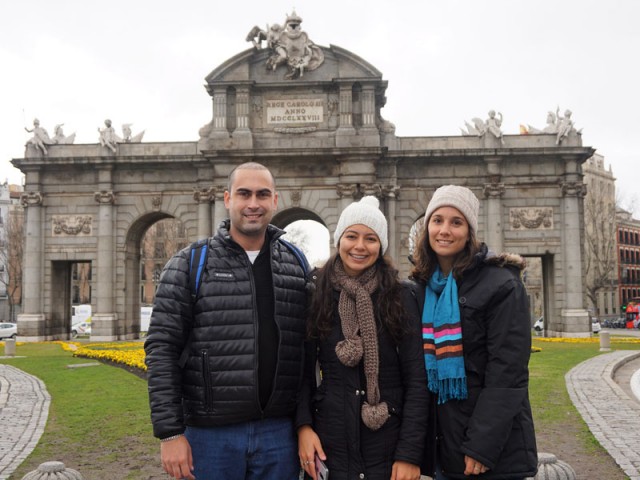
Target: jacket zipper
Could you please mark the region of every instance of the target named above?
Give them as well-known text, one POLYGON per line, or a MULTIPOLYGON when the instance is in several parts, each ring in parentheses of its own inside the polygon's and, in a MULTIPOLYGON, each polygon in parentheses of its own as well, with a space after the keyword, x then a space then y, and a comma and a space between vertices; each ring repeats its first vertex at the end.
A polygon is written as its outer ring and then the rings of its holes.
POLYGON ((204 381, 205 410, 210 413, 213 409, 212 392, 212 388, 210 372, 209 354, 207 350, 202 350, 201 352, 204 381))

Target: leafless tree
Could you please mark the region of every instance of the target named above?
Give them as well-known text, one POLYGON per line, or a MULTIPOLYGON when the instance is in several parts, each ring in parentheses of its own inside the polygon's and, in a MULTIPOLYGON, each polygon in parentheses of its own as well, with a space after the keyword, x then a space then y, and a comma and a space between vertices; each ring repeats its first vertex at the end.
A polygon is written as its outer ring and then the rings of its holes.
POLYGON ((186 234, 184 226, 179 220, 173 219, 165 219, 156 223, 149 228, 142 239, 141 246, 141 255, 142 281, 145 285, 145 297, 142 303, 152 303, 156 285, 159 279, 160 272, 168 260, 176 253, 187 245, 186 234))
POLYGON ((614 199, 606 191, 606 186, 602 188, 600 182, 592 182, 584 199, 584 212, 585 226, 584 230, 585 286, 585 292, 592 305, 597 308, 598 304, 598 292, 603 289, 613 289, 617 273, 616 229, 616 207, 614 199))
POLYGON ((24 217, 22 209, 17 208, 9 211, 4 228, 0 229, 0 265, 6 270, 0 274, 0 282, 7 294, 9 309, 9 319, 14 322, 16 315, 16 309, 21 303, 21 292, 23 268, 24 222, 24 217))

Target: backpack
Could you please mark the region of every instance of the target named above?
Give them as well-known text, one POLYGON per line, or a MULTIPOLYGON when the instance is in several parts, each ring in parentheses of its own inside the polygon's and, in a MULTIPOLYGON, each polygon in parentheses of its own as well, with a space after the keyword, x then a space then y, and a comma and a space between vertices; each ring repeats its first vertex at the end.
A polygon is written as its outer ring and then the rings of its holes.
MULTIPOLYGON (((189 256, 189 287, 191 292, 192 302, 195 302, 201 284, 202 276, 206 262, 208 250, 208 246, 209 238, 199 240, 192 245, 189 256)), ((299 248, 286 240, 279 238, 277 240, 287 247, 294 255, 303 269, 305 278, 308 276, 310 268, 305 256, 299 248)))
MULTIPOLYGON (((209 239, 202 239, 192 244, 189 255, 189 286, 191 294, 192 305, 195 303, 201 282, 208 253, 209 239)), ((307 278, 310 268, 305 256, 298 247, 285 240, 279 238, 278 241, 287 247, 294 255, 303 269, 305 278, 307 278)), ((188 349, 192 339, 193 331, 190 331, 187 341, 178 361, 178 365, 183 369, 186 364, 189 352, 188 349)))

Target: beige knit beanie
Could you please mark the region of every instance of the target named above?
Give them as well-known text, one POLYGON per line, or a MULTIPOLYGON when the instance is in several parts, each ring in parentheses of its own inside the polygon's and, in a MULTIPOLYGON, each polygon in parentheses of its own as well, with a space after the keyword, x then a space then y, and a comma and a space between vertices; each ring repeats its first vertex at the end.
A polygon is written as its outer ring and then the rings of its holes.
POLYGON ((428 223, 430 217, 435 210, 445 206, 457 208, 464 216, 473 232, 477 234, 479 209, 479 201, 472 191, 466 187, 454 185, 446 185, 438 188, 434 193, 427 207, 424 219, 425 225, 428 223))
POLYGON ((352 203, 344 209, 339 218, 334 235, 334 246, 337 248, 341 237, 346 229, 350 226, 358 224, 364 225, 372 229, 377 235, 380 241, 383 255, 386 251, 388 246, 387 225, 387 221, 384 215, 379 208, 379 202, 377 198, 373 196, 364 196, 360 201, 352 203))

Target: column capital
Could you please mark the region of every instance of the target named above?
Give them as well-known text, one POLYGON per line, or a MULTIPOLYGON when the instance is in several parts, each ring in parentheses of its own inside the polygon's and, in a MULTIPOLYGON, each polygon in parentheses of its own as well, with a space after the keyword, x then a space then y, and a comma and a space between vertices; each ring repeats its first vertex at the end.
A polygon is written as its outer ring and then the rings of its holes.
POLYGON ((210 187, 206 188, 200 188, 202 189, 194 188, 193 198, 196 202, 200 204, 205 203, 213 203, 215 199, 215 187, 210 187))
POLYGON ((401 188, 399 186, 395 185, 387 185, 382 187, 382 195, 385 197, 392 199, 398 199, 401 188))
POLYGON ((359 197, 367 195, 374 196, 380 198, 383 196, 383 188, 381 184, 375 183, 370 184, 360 184, 359 193, 359 197))
POLYGON ((35 192, 31 191, 27 192, 21 194, 20 199, 21 205, 26 208, 32 206, 42 206, 43 202, 43 194, 40 192, 35 192))
POLYGON ((336 190, 338 197, 342 198, 345 197, 350 197, 355 198, 358 191, 358 185, 354 183, 349 184, 343 183, 338 183, 336 186, 336 190))
POLYGON ((361 183, 359 184, 353 183, 347 184, 341 183, 336 185, 336 189, 337 193, 340 198, 349 196, 356 200, 358 200, 364 196, 369 195, 381 198, 384 196, 383 188, 379 183, 365 184, 361 183))
POLYGON ((560 184, 562 196, 569 197, 573 196, 578 197, 585 196, 587 192, 587 187, 584 183, 580 182, 564 182, 560 184))
POLYGON ((114 192, 110 190, 103 190, 94 193, 94 198, 97 203, 102 204, 107 204, 114 205, 116 200, 114 192))
POLYGON ((504 183, 497 182, 495 183, 488 183, 484 185, 483 190, 483 195, 487 198, 498 198, 502 196, 506 191, 504 183))

